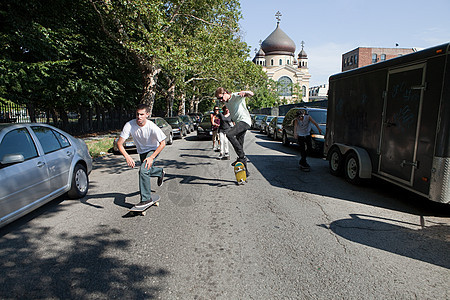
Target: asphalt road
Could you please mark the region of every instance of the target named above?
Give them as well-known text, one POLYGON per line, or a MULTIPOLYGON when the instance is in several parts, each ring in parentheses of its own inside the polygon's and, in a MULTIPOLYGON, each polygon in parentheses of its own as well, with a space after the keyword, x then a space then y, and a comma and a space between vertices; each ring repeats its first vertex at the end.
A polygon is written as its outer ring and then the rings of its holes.
POLYGON ((256 132, 249 132, 246 137, 246 147, 251 175, 247 184, 237 187, 230 161, 218 161, 209 140, 198 141, 193 134, 165 148, 157 162, 167 173, 164 185, 159 188, 152 179, 153 190, 162 197, 160 207, 150 207, 146 216, 128 217, 128 208, 139 201, 138 188, 138 169, 130 169, 121 155, 112 155, 96 160, 94 170, 90 176, 90 190, 85 198, 77 201, 60 198, 0 230, 0 299, 23 299, 27 298, 52 299, 262 299, 450 299, 450 207, 436 205, 405 191, 380 182, 373 182, 361 187, 348 184, 345 180, 329 174, 327 161, 317 157, 308 159, 312 169, 308 174, 298 169, 298 151, 295 146, 285 147, 256 132))

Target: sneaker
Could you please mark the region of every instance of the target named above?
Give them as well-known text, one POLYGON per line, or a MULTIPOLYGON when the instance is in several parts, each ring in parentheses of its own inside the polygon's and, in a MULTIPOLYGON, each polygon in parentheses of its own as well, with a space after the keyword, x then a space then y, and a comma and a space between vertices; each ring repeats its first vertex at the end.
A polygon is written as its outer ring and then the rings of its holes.
POLYGON ((219 154, 218 159, 221 160, 224 158, 223 154, 219 154))
POLYGON ((158 178, 157 184, 158 186, 162 186, 163 184, 163 180, 165 175, 165 171, 162 171, 162 175, 159 177, 158 178))
POLYGON ((141 208, 145 207, 150 203, 152 202, 150 201, 141 201, 135 205, 135 208, 141 208))
POLYGON ((241 162, 246 166, 248 161, 247 158, 248 157, 243 157, 245 158, 237 158, 236 161, 235 161, 230 165, 235 166, 237 162, 241 162))
POLYGON ((230 155, 229 154, 225 154, 222 158, 222 160, 230 160, 230 155))

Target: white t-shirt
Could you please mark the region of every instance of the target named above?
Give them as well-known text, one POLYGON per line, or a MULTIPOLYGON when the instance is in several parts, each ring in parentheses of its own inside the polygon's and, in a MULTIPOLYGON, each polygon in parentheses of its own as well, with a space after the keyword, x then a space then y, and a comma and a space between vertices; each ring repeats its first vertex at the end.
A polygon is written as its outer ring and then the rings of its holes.
POLYGON ((121 133, 119 136, 126 140, 131 135, 136 145, 137 150, 138 154, 142 154, 154 150, 159 146, 162 141, 166 139, 166 136, 160 128, 156 124, 149 120, 146 121, 145 125, 141 127, 137 123, 135 118, 125 124, 121 133))
POLYGON ((246 106, 246 104, 245 97, 241 96, 240 97, 238 93, 232 93, 231 96, 226 105, 230 112, 231 117, 234 122, 237 123, 241 121, 245 122, 246 123, 250 126, 251 126, 251 119, 250 114, 246 106))
POLYGON ((312 128, 312 122, 310 121, 310 117, 309 115, 305 115, 302 122, 298 116, 297 119, 297 126, 296 131, 298 136, 309 136, 312 128))

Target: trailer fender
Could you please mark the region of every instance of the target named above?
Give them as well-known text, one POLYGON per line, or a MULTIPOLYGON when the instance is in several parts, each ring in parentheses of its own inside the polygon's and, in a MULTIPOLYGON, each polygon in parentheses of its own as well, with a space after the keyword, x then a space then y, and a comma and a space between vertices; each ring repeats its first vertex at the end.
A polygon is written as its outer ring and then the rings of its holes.
POLYGON ((359 177, 362 178, 367 179, 371 178, 372 170, 372 165, 370 157, 368 153, 365 149, 359 147, 346 145, 344 144, 335 143, 333 146, 337 146, 339 149, 342 155, 342 157, 346 157, 352 150, 357 155, 359 162, 360 169, 359 170, 359 177))

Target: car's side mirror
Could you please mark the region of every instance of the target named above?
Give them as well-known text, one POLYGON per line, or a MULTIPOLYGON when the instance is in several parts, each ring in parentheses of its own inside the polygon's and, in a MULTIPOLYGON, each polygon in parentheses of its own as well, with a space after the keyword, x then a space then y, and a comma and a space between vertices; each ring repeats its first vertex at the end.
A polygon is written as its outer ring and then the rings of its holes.
POLYGON ((3 156, 1 161, 1 165, 6 166, 4 165, 9 165, 22 162, 25 160, 23 155, 21 154, 7 154, 3 156))

